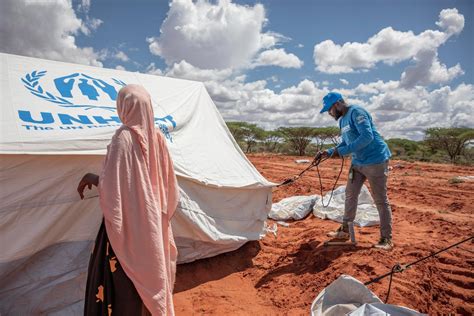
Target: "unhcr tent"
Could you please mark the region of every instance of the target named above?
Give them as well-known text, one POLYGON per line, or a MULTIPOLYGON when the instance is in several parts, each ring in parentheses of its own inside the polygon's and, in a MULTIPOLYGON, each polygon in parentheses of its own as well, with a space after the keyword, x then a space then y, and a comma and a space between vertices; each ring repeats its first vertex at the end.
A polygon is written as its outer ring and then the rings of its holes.
POLYGON ((81 314, 82 310, 88 261, 102 216, 98 203, 97 191, 89 191, 85 200, 80 200, 75 187, 86 172, 99 173, 106 148, 114 132, 121 124, 114 107, 118 90, 124 85, 134 83, 142 85, 150 92, 154 106, 156 124, 165 136, 173 159, 181 194, 180 203, 172 222, 179 253, 179 263, 188 262, 236 249, 248 241, 258 239, 271 206, 271 183, 264 179, 244 155, 230 133, 202 83, 143 74, 64 63, 4 54, 0 54, 0 120, 1 124, 0 147, 0 315, 48 314, 67 315, 81 314))

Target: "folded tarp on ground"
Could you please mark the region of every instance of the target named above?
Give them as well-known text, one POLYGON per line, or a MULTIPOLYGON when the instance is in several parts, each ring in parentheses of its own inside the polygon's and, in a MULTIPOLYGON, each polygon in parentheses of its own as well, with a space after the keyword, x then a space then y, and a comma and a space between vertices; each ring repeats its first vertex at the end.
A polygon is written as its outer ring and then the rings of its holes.
POLYGON ((306 217, 311 211, 313 207, 322 197, 318 195, 312 195, 310 196, 294 196, 282 199, 281 201, 272 204, 271 210, 268 217, 275 220, 287 220, 291 219, 296 220, 300 220, 306 217))
MULTIPOLYGON (((359 195, 356 217, 355 216, 354 224, 362 227, 378 225, 380 222, 378 212, 373 200, 367 187, 364 184, 359 195)), ((328 206, 324 207, 321 203, 315 203, 313 210, 314 215, 320 218, 333 220, 342 223, 343 220, 345 199, 345 186, 340 186, 335 190, 328 206)), ((323 198, 324 205, 327 205, 331 195, 331 191, 329 191, 323 198)))
MULTIPOLYGON (((345 186, 341 186, 334 190, 332 198, 330 200, 331 190, 324 196, 321 202, 321 195, 295 196, 285 198, 278 202, 272 204, 271 210, 268 217, 275 220, 300 220, 306 217, 312 210, 314 215, 320 218, 333 220, 338 222, 342 222, 344 213, 345 195, 345 186), (328 206, 325 205, 329 202, 328 206)), ((354 223, 359 226, 371 226, 379 224, 379 216, 368 188, 364 185, 359 196, 357 213, 354 223)))
POLYGON ((311 308, 311 316, 337 316, 341 315, 362 316, 377 316, 381 315, 394 316, 414 316, 423 315, 416 311, 405 307, 385 304, 361 282, 351 276, 345 275, 341 275, 338 279, 333 282, 322 291, 319 294, 313 302, 311 308))

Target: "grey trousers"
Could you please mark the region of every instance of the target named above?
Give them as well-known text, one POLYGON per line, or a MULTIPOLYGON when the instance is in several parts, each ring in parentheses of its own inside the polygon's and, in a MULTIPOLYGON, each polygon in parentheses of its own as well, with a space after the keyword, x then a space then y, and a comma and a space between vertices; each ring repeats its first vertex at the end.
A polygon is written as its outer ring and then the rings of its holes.
POLYGON ((359 194, 361 190, 362 186, 366 179, 369 181, 371 189, 371 193, 378 211, 380 219, 380 232, 382 238, 392 238, 392 214, 390 205, 388 200, 387 193, 388 161, 383 163, 365 166, 351 166, 345 192, 345 211, 343 219, 343 224, 354 221, 356 214, 359 194))

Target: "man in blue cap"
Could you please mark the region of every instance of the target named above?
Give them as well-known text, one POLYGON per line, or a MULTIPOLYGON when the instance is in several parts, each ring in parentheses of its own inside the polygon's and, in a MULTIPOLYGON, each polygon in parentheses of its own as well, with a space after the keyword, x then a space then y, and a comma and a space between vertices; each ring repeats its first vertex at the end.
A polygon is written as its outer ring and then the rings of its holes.
POLYGON ((381 238, 375 247, 387 250, 392 249, 392 225, 391 210, 387 195, 388 160, 391 156, 390 150, 376 129, 369 113, 360 106, 346 104, 341 94, 334 92, 330 92, 323 99, 323 107, 320 113, 328 112, 335 120, 339 120, 342 142, 335 147, 322 152, 318 152, 317 156, 328 157, 334 157, 352 154, 352 160, 345 192, 345 210, 342 225, 335 231, 327 235, 331 237, 344 240, 349 240, 349 232, 348 223, 354 221, 357 209, 358 197, 363 184, 367 178, 370 185, 372 194, 380 217, 380 228, 381 238))

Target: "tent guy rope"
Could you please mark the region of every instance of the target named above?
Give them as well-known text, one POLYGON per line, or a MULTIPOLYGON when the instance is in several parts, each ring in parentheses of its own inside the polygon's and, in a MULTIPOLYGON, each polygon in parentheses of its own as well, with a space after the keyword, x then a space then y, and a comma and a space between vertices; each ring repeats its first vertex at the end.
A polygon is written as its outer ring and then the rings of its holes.
MULTIPOLYGON (((285 180, 281 183, 276 186, 278 188, 282 186, 290 184, 294 182, 300 178, 304 173, 310 170, 315 167, 316 167, 319 180, 321 197, 323 196, 323 189, 322 180, 319 169, 319 165, 323 162, 332 157, 323 158, 321 154, 317 154, 309 166, 303 170, 296 176, 289 178, 285 180)), ((341 157, 341 165, 339 173, 333 186, 331 190, 331 194, 326 206, 323 201, 325 200, 321 199, 322 206, 325 207, 329 206, 336 186, 342 173, 344 166, 345 161, 344 157, 341 157)))
POLYGON ((406 264, 400 264, 398 263, 393 266, 390 272, 373 279, 363 284, 367 286, 373 283, 376 283, 388 276, 390 276, 388 289, 386 298, 385 303, 388 301, 390 293, 392 281, 392 276, 396 273, 400 273, 404 271, 410 267, 423 261, 435 256, 452 248, 460 245, 473 239, 474 235, 468 238, 456 243, 449 246, 434 253, 429 255, 410 263, 406 264))

